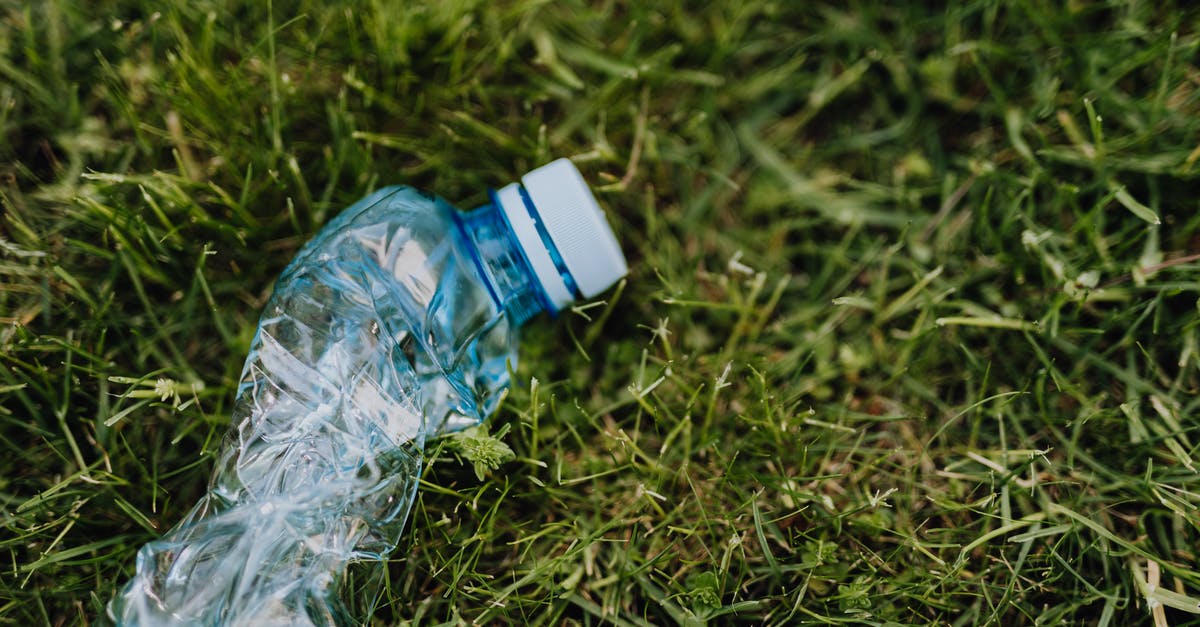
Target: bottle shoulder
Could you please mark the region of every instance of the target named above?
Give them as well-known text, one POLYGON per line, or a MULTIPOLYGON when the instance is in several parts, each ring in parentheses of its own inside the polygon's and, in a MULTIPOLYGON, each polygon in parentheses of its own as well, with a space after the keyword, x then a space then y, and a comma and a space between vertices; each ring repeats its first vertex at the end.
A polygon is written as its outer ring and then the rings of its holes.
POLYGON ((416 235, 439 235, 450 231, 453 225, 451 216, 456 209, 440 197, 413 187, 401 185, 394 185, 378 189, 345 209, 317 233, 313 240, 317 245, 343 231, 369 228, 382 224, 404 229, 405 233, 416 235))
POLYGON ((328 222, 302 247, 279 278, 285 280, 307 267, 316 264, 335 263, 340 259, 346 259, 346 253, 366 247, 395 246, 399 243, 413 241, 430 247, 455 235, 453 212, 458 211, 443 199, 420 189, 403 185, 393 185, 377 189, 345 209, 328 222))

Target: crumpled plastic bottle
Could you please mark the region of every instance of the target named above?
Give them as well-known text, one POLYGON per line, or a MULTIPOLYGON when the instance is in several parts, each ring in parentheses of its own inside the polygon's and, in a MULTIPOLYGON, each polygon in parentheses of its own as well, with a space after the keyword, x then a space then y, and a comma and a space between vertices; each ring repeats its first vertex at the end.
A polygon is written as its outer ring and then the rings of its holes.
POLYGON ((343 625, 361 622, 341 599, 349 565, 371 563, 378 576, 398 541, 418 485, 424 445, 432 438, 479 423, 495 410, 509 383, 509 364, 515 365, 518 327, 540 311, 557 312, 573 301, 598 295, 627 273, 626 261, 599 205, 571 161, 560 159, 491 194, 491 204, 463 213, 439 198, 408 187, 383 188, 343 211, 298 253, 279 279, 264 312, 242 373, 233 412, 233 427, 221 449, 208 493, 173 530, 139 550, 135 576, 109 604, 109 616, 120 625, 343 625))

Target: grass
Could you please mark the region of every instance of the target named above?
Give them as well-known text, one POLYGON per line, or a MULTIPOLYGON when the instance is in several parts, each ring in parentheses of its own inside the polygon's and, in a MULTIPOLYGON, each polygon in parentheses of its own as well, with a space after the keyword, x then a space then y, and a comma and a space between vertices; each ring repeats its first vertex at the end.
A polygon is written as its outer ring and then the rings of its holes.
POLYGON ((484 201, 484 191, 556 156, 571 156, 599 190, 632 264, 630 279, 598 305, 527 325, 516 386, 491 424, 516 457, 482 476, 445 441, 436 443, 405 539, 392 560, 378 624, 1088 624, 1200 624, 1200 474, 1200 199, 1200 14, 1182 4, 970 2, 934 12, 857 3, 746 2, 373 3, 49 1, 0 4, 0 624, 92 624, 133 568, 136 548, 166 530, 202 495, 256 321, 274 278, 303 241, 341 208, 383 183, 413 183, 469 208, 484 201))

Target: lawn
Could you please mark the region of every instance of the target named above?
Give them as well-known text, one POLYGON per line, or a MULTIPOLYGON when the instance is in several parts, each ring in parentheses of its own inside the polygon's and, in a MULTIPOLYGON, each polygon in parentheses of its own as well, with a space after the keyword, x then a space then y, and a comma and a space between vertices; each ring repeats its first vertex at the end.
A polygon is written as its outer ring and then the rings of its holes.
POLYGON ((168 530, 203 495, 257 321, 275 278, 302 244, 342 208, 383 184, 414 184, 467 209, 487 202, 486 192, 555 157, 571 157, 596 189, 631 263, 628 280, 593 303, 525 326, 515 385, 489 427, 515 454, 482 474, 453 437, 433 442, 404 539, 391 559, 376 624, 649 624, 1200 625, 1200 10, 1170 3, 977 1, 939 10, 800 1, 318 2, 0 0, 0 624, 98 624, 115 589, 132 575, 137 548, 168 530))

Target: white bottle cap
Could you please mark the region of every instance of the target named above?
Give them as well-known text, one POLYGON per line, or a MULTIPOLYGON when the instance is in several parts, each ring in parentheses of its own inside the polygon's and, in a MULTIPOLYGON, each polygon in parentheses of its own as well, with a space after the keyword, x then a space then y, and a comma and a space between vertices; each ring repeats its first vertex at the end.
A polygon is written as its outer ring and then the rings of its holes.
POLYGON ((591 298, 602 292, 628 273, 628 267, 615 236, 595 198, 581 175, 570 160, 563 158, 531 171, 523 177, 524 190, 517 184, 510 184, 497 192, 497 199, 545 292, 556 309, 560 310, 578 298, 591 298))

